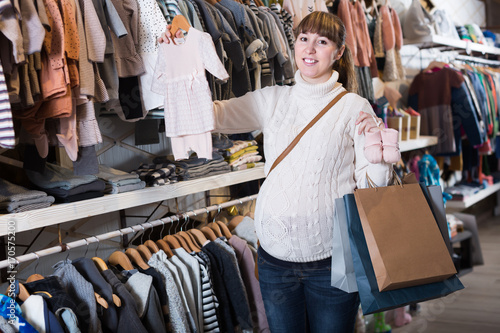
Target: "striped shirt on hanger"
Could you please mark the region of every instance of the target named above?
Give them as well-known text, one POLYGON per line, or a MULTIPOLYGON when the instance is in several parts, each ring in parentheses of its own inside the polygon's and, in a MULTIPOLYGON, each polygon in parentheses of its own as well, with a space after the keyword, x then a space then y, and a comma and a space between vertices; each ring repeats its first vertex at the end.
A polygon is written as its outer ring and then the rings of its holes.
POLYGON ((191 255, 199 261, 200 265, 200 271, 202 291, 202 301, 203 319, 204 333, 213 333, 220 332, 219 325, 216 314, 216 309, 218 305, 217 300, 210 281, 206 262, 198 255, 200 253, 192 253, 191 255))
POLYGON ((0 62, 0 147, 11 149, 15 148, 15 134, 13 125, 12 114, 8 94, 5 78, 4 76, 2 64, 0 62))

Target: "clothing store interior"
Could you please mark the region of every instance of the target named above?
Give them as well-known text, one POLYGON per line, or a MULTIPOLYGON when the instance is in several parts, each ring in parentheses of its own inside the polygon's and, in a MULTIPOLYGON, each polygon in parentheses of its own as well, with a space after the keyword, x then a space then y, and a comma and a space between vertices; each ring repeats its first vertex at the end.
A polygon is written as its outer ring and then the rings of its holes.
MULTIPOLYGON (((347 30, 345 44, 352 52, 358 94, 368 101, 383 127, 397 130, 401 159, 393 164, 394 182, 386 187, 401 189, 416 182, 432 221, 427 228, 438 235, 431 241, 418 232, 397 236, 417 239, 420 247, 441 249, 454 270, 445 277, 396 282, 386 292, 381 288, 378 269, 396 278, 386 261, 398 261, 398 271, 408 271, 421 260, 426 270, 436 261, 415 248, 388 246, 397 256, 390 258, 382 249, 410 213, 398 198, 385 203, 385 209, 399 212, 397 224, 378 233, 354 191, 368 251, 363 257, 352 238, 350 214, 332 211, 332 287, 359 294, 360 303, 353 332, 498 332, 500 325, 500 241, 500 160, 500 0, 487 0, 13 0, 0 1, 0 332, 271 332, 256 270, 260 228, 259 193, 270 167, 266 162, 264 130, 227 134, 217 132, 213 103, 274 86, 296 85, 295 30, 302 19, 315 10, 337 14, 347 30), (450 281, 450 275, 459 286, 447 292, 431 292, 435 284, 450 281), (171 24, 171 44, 157 41, 171 24), (394 295, 388 304, 383 294, 394 295), (363 270, 367 260, 372 273, 363 270), (333 258, 342 257, 342 266, 333 258)), ((296 162, 284 159, 280 167, 285 169, 296 162)))

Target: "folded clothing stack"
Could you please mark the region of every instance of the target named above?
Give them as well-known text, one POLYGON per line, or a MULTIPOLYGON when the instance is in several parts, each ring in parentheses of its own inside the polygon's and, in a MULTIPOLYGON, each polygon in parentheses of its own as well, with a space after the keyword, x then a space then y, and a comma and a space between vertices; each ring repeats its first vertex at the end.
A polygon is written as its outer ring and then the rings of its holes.
POLYGON ((453 186, 445 188, 444 192, 450 194, 453 198, 450 200, 459 201, 463 201, 470 197, 474 195, 483 189, 484 189, 484 184, 480 184, 476 182, 472 182, 470 183, 458 183, 453 186))
POLYGON ((43 172, 41 173, 34 171, 26 170, 26 174, 31 182, 39 189, 55 197, 57 202, 72 202, 84 200, 104 196, 105 182, 100 180, 94 175, 74 175, 73 170, 62 167, 51 163, 47 163, 43 172))
POLYGON ((456 26, 456 29, 459 36, 461 40, 467 40, 472 42, 472 39, 467 28, 464 26, 456 26))
POLYGON ((262 156, 259 154, 258 149, 257 142, 254 140, 248 140, 246 141, 234 141, 232 147, 224 150, 224 159, 228 162, 230 166, 232 171, 242 170, 245 169, 252 168, 259 164, 258 162, 262 160, 262 156))
POLYGON ((144 188, 146 185, 146 183, 140 179, 138 174, 134 173, 128 173, 120 170, 114 169, 105 165, 99 165, 99 172, 97 175, 97 177, 105 182, 105 193, 115 194, 120 193, 132 191, 144 188))
POLYGON ((188 180, 206 177, 226 173, 231 171, 230 167, 227 162, 224 161, 224 157, 216 151, 212 151, 212 159, 209 160, 204 158, 193 158, 175 161, 170 160, 165 157, 157 157, 152 161, 156 163, 170 163, 175 165, 177 175, 180 177, 180 180, 188 180))
POLYGON ((0 179, 0 214, 9 213, 16 213, 28 211, 36 209, 49 207, 55 200, 55 198, 46 194, 48 193, 36 190, 30 190, 18 185, 11 183, 4 179, 0 179))
POLYGON ((477 24, 466 24, 465 27, 467 30, 472 41, 472 42, 481 44, 485 44, 485 38, 480 28, 477 24))
POLYGON ((167 184, 176 183, 178 179, 176 171, 176 166, 169 162, 158 162, 152 161, 155 163, 151 164, 144 163, 140 165, 138 169, 131 171, 138 175, 141 180, 145 182, 146 186, 151 187, 161 186, 167 184))

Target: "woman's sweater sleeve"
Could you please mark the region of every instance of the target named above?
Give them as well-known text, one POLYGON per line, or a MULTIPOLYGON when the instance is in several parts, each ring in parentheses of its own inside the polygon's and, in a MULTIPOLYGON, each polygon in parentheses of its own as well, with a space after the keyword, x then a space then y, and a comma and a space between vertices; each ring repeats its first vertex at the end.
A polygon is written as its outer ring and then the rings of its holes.
MULTIPOLYGON (((392 176, 392 164, 389 164, 382 162, 378 164, 371 164, 366 158, 364 154, 365 136, 364 134, 359 135, 358 133, 359 125, 355 126, 354 140, 355 158, 354 162, 355 166, 355 179, 357 188, 367 188, 368 186, 366 179, 367 173, 372 181, 378 186, 387 186, 392 176)), ((361 110, 375 116, 375 114, 367 101, 361 110)))
POLYGON ((215 132, 230 134, 250 132, 256 130, 262 129, 265 123, 265 119, 266 110, 270 110, 267 104, 266 93, 264 93, 270 89, 263 88, 252 92, 249 92, 243 96, 236 98, 232 98, 228 100, 218 101, 214 101, 215 132))

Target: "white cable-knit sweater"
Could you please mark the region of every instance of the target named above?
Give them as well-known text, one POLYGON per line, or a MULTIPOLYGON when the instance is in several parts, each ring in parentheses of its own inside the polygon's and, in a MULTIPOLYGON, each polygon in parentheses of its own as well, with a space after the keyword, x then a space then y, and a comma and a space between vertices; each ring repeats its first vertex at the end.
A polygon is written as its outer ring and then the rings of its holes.
MULTIPOLYGON (((358 135, 355 123, 360 111, 374 114, 367 100, 355 94, 347 94, 307 132, 291 152, 268 176, 259 193, 255 214, 256 233, 264 250, 278 259, 294 262, 306 262, 324 259, 332 255, 332 238, 334 207, 334 199, 353 192, 355 188, 366 188, 366 173, 379 186, 386 185, 391 176, 391 166, 387 164, 369 164, 364 155, 364 134, 358 135)), ((338 94, 345 89, 337 82, 338 74, 335 70, 327 82, 319 84, 310 84, 304 81, 297 70, 294 86, 274 86, 254 91, 241 97, 214 103, 216 130, 222 133, 239 133, 262 129, 264 136, 264 147, 266 160, 265 169, 266 175, 274 161, 305 126, 338 94)))

